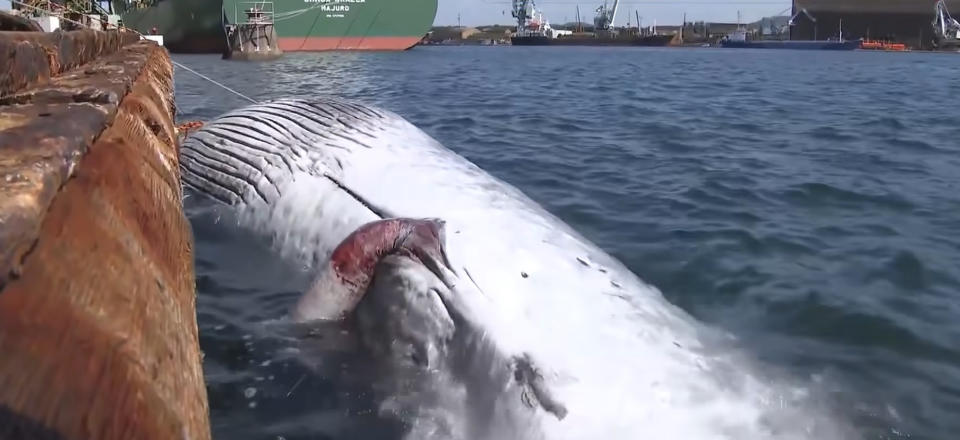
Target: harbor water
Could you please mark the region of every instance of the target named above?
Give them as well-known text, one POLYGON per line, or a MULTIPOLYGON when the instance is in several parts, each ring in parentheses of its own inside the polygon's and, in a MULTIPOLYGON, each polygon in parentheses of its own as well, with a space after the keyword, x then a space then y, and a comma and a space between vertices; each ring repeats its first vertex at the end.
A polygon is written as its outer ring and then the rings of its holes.
MULTIPOLYGON (((490 173, 514 185, 617 258, 699 320, 735 335, 741 348, 764 367, 788 376, 862 439, 953 439, 960 428, 960 135, 955 98, 960 95, 956 58, 946 54, 710 49, 534 47, 418 47, 406 52, 288 54, 280 60, 255 63, 223 62, 216 56, 174 55, 175 59, 255 99, 333 95, 358 99, 393 110, 490 173)), ((315 329, 303 334, 277 324, 311 279, 305 263, 280 259, 266 241, 203 209, 210 203, 192 195, 186 200, 196 242, 199 327, 214 435, 217 439, 399 438, 403 425, 377 413, 368 380, 375 373, 348 325, 315 329)), ((175 80, 179 120, 210 119, 247 103, 179 68, 175 80)))

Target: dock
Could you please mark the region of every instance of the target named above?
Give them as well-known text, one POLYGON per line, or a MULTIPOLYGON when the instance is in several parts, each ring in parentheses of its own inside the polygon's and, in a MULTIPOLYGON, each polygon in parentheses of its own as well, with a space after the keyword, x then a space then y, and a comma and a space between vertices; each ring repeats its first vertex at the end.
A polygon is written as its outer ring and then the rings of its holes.
POLYGON ((0 35, 0 168, 0 438, 91 439, 209 439, 211 435, 196 321, 193 248, 189 224, 183 211, 178 159, 178 138, 174 124, 173 66, 165 48, 132 32, 91 30, 44 32, 19 28, 0 35))

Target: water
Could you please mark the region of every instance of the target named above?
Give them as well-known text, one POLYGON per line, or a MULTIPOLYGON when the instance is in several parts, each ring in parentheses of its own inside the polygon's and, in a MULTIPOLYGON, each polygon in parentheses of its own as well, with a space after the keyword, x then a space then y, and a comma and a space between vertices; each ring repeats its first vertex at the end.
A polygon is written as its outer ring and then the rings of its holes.
MULTIPOLYGON (((662 290, 667 298, 701 320, 735 334, 746 351, 772 369, 784 372, 816 393, 843 420, 856 426, 860 438, 948 439, 960 429, 960 197, 960 130, 953 105, 960 89, 954 56, 939 54, 848 53, 705 49, 441 47, 398 53, 290 54, 275 63, 233 63, 206 56, 178 56, 174 58, 256 99, 332 94, 365 100, 396 111, 457 152, 519 188, 662 290)), ((373 374, 348 329, 330 328, 297 337, 316 339, 313 367, 293 360, 291 334, 274 326, 309 280, 310 272, 273 254, 265 241, 198 213, 203 202, 192 198, 188 208, 196 238, 199 320, 215 438, 394 438, 401 427, 376 415, 364 375, 373 374)), ((176 83, 180 120, 207 119, 245 103, 178 69, 176 83)))

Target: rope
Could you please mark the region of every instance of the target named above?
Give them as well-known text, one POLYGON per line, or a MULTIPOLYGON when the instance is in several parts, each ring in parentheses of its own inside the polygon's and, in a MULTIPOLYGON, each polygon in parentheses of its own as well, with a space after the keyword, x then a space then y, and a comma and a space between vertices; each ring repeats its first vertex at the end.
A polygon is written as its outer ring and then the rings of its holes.
POLYGON ((176 61, 170 60, 173 64, 190 72, 205 80, 206 80, 252 103, 257 103, 257 101, 239 92, 204 75, 176 61))
POLYGON ((203 126, 204 123, 201 121, 192 121, 186 122, 178 125, 176 129, 183 131, 195 130, 203 126))
POLYGON ((274 22, 278 22, 285 21, 291 19, 296 18, 309 12, 317 7, 306 8, 302 9, 279 14, 275 15, 274 22))
MULTIPOLYGON (((275 23, 295 18, 300 16, 314 9, 322 7, 324 5, 316 5, 300 9, 272 14, 272 18, 271 22, 275 23)), ((262 2, 261 5, 266 3, 267 2, 262 2)))
MULTIPOLYGON (((176 66, 184 69, 211 83, 228 91, 252 103, 257 103, 257 101, 231 88, 208 77, 176 61, 171 58, 171 62, 176 66)), ((52 14, 52 11, 36 7, 18 0, 11 0, 11 4, 18 4, 35 10, 52 14)), ((59 19, 75 24, 79 26, 90 28, 87 25, 65 17, 59 17, 59 19)), ((124 26, 116 28, 132 32, 144 38, 144 35, 138 31, 124 26)), ((69 8, 64 5, 62 9, 75 13, 83 15, 82 13, 69 8)))
POLYGON ((281 13, 274 15, 274 22, 278 22, 290 19, 295 18, 308 12, 314 9, 321 7, 323 5, 318 5, 300 9, 281 13))
POLYGON ((190 132, 198 130, 204 126, 204 122, 200 121, 191 121, 189 122, 182 123, 176 126, 176 132, 181 141, 184 141, 190 132))

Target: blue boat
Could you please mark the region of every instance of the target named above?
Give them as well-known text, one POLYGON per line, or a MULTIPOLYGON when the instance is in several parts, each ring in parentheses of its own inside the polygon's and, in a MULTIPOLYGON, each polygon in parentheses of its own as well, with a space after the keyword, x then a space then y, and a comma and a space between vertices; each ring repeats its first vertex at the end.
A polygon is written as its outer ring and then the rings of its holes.
POLYGON ((720 46, 726 48, 783 49, 806 50, 852 50, 859 49, 862 43, 862 39, 852 40, 847 40, 843 39, 842 22, 841 23, 839 38, 827 40, 747 40, 747 30, 741 27, 729 34, 720 41, 720 46))
POLYGON ((799 40, 762 40, 746 41, 724 40, 720 43, 723 48, 747 48, 770 49, 820 50, 853 50, 861 48, 861 40, 837 41, 821 41, 811 40, 807 41, 799 40))

